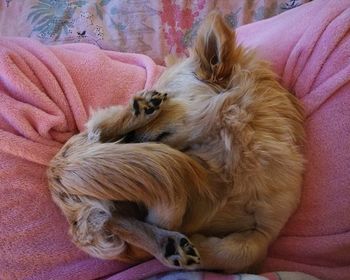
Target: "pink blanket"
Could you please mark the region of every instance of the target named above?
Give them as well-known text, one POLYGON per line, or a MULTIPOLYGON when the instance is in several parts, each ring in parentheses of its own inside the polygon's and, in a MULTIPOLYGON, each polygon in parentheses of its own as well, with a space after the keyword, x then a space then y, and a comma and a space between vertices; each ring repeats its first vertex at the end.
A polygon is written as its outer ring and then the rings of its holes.
MULTIPOLYGON (((162 70, 146 56, 102 51, 93 46, 81 44, 52 47, 48 48, 30 39, 2 38, 0 42, 0 245, 0 279, 92 279, 103 278, 130 280, 142 279, 167 270, 154 260, 132 267, 112 261, 102 261, 89 257, 77 249, 69 240, 65 219, 51 201, 46 185, 45 166, 62 144, 73 134, 83 129, 90 108, 125 103, 134 92, 151 86, 162 70)), ((271 61, 275 69, 281 76, 284 84, 295 92, 306 107, 308 140, 306 148, 308 163, 301 206, 272 247, 263 271, 288 270, 304 271, 324 279, 346 280, 350 274, 350 165, 350 97, 349 93, 350 61, 350 40, 349 35, 350 11, 348 0, 328 1, 317 0, 271 19, 245 26, 238 30, 238 37, 245 45, 258 47, 260 54, 271 61)))
POLYGON ((47 163, 58 150, 64 141, 83 128, 90 108, 126 102, 133 93, 151 85, 157 77, 162 69, 145 56, 103 52, 91 45, 71 45, 48 48, 30 39, 21 39, 1 38, 0 43, 0 212, 0 279, 94 279, 127 269, 127 265, 109 261, 103 261, 88 257, 74 246, 67 235, 67 225, 64 218, 52 202, 46 184, 45 171, 47 163))

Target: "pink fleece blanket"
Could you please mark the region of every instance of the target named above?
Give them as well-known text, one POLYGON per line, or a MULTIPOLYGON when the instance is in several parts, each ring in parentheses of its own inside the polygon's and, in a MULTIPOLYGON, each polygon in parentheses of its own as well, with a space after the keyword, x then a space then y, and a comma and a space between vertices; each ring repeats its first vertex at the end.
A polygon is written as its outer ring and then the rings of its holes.
MULTIPOLYGON (((79 251, 70 241, 65 220, 51 200, 47 188, 45 176, 46 164, 68 138, 83 129, 90 108, 125 103, 133 93, 141 89, 150 87, 163 69, 146 56, 103 51, 93 46, 82 44, 46 47, 30 39, 2 38, 0 42, 0 246, 0 279, 93 279, 102 278, 130 280, 143 279, 168 270, 154 260, 132 267, 117 262, 94 259, 79 251)), ((288 270, 303 271, 325 279, 348 279, 350 272, 350 144, 350 83, 350 40, 349 36, 350 10, 348 0, 328 1, 317 0, 271 19, 242 27, 238 31, 239 40, 247 46, 258 47, 258 52, 273 63, 274 69, 281 75, 283 83, 296 93, 306 107, 308 140, 306 148, 308 162, 301 205, 271 249, 263 271, 288 270)))

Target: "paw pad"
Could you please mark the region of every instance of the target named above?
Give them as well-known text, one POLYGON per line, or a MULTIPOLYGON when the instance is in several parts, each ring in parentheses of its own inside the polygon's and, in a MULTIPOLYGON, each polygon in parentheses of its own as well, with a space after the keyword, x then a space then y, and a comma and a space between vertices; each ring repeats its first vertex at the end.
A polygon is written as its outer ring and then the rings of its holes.
POLYGON ((178 238, 168 237, 165 244, 164 249, 164 257, 169 265, 172 266, 179 267, 177 268, 194 269, 200 262, 200 257, 198 252, 195 248, 189 241, 187 238, 183 237, 178 238))
POLYGON ((146 91, 146 92, 134 97, 132 105, 135 116, 137 116, 144 112, 144 114, 149 115, 153 114, 155 111, 159 109, 161 105, 167 98, 167 94, 165 93, 160 93, 156 91, 146 91))

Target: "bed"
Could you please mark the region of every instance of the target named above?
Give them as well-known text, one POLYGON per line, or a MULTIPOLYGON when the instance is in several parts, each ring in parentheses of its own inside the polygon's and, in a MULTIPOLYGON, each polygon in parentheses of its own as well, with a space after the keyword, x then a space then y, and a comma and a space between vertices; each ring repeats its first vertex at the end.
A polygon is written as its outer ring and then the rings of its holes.
POLYGON ((236 279, 252 280, 273 279, 333 279, 346 280, 350 274, 350 188, 350 159, 348 155, 350 139, 349 91, 350 61, 350 10, 348 0, 331 1, 265 0, 212 1, 206 0, 183 1, 109 0, 88 1, 84 0, 2 0, 0 6, 0 106, 0 279, 104 279, 115 280, 236 279), (301 99, 306 111, 308 142, 305 149, 308 160, 300 208, 290 220, 271 249, 259 275, 228 275, 206 272, 174 272, 162 266, 155 259, 132 267, 123 263, 95 259, 78 250, 70 241, 65 220, 50 198, 45 177, 45 169, 50 159, 70 136, 84 129, 90 106, 95 108, 112 104, 125 104, 132 94, 141 89, 150 87, 162 70, 165 54, 186 55, 186 49, 190 47, 201 20, 213 9, 220 10, 230 26, 237 29, 239 42, 249 47, 257 47, 259 55, 270 61, 281 82, 301 99))

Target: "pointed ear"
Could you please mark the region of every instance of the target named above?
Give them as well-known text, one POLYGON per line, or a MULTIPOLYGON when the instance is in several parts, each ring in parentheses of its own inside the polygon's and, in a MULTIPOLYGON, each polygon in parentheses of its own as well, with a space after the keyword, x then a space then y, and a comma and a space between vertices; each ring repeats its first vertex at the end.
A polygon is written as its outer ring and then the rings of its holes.
POLYGON ((231 76, 233 65, 237 62, 240 51, 236 46, 234 31, 228 27, 221 15, 217 12, 213 10, 207 17, 202 24, 198 32, 194 48, 194 52, 199 61, 199 65, 196 71, 196 74, 199 79, 225 86, 227 83, 227 79, 231 76))

